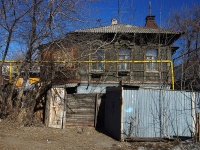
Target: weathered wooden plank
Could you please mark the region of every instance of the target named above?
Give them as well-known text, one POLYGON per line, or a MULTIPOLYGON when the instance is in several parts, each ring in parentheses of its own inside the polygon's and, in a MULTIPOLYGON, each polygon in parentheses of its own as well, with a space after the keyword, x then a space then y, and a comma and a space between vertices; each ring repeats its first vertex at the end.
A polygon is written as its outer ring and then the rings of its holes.
POLYGON ((78 103, 83 104, 90 104, 91 105, 95 102, 92 101, 90 102, 82 100, 83 101, 68 101, 66 102, 70 104, 71 102, 72 104, 72 105, 77 103, 80 104, 78 103))
POLYGON ((94 114, 66 114, 67 119, 69 118, 67 117, 79 118, 77 117, 81 118, 85 118, 86 119, 90 117, 94 117, 94 114))
POLYGON ((65 125, 70 126, 94 126, 94 122, 92 121, 88 122, 90 121, 86 122, 75 122, 69 121, 71 122, 66 122, 65 125))
POLYGON ((69 118, 65 121, 70 122, 88 122, 89 121, 94 122, 94 119, 90 118, 85 119, 83 118, 69 118), (78 119, 80 120, 77 120, 78 119))
POLYGON ((48 123, 48 127, 59 128, 64 128, 65 114, 65 106, 64 101, 66 92, 64 88, 51 88, 48 92, 47 107, 46 112, 48 116, 48 120, 47 118, 48 123))
POLYGON ((65 112, 68 114, 93 114, 94 116, 94 112, 95 113, 93 109, 83 109, 85 110, 81 109, 83 110, 77 109, 72 109, 72 110, 65 112))
POLYGON ((94 126, 95 114, 95 106, 96 94, 69 94, 71 95, 67 95, 66 106, 66 125, 73 124, 77 124, 75 123, 82 124, 88 124, 89 121, 91 126, 91 121, 94 126))
POLYGON ((74 103, 69 102, 71 103, 66 105, 67 107, 78 108, 84 107, 89 108, 91 108, 95 106, 96 105, 92 104, 91 105, 87 103, 85 104, 81 103, 83 104, 72 102, 74 103))
POLYGON ((91 125, 96 126, 97 118, 99 118, 99 114, 98 113, 101 102, 101 98, 102 94, 98 94, 98 97, 97 94, 69 94, 71 95, 67 95, 66 104, 66 125, 91 125))

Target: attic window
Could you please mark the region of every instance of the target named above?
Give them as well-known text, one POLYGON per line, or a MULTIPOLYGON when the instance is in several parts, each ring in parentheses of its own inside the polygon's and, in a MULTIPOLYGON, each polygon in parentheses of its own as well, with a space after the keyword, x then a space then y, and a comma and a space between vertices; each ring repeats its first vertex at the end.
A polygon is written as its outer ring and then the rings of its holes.
MULTIPOLYGON (((125 49, 120 49, 119 52, 119 61, 129 61, 130 59, 130 49, 127 49, 123 50, 125 49)), ((127 71, 128 70, 129 72, 130 68, 130 63, 124 62, 120 62, 119 65, 119 71, 127 71)))

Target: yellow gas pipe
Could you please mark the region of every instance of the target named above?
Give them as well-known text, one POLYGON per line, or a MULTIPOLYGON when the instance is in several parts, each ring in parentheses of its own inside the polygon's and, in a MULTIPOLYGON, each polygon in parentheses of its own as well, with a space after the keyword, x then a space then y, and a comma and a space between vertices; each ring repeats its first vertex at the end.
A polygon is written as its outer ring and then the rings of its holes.
POLYGON ((10 71, 9 82, 12 83, 12 63, 10 63, 10 68, 9 66, 10 71))
MULTIPOLYGON (((174 91, 174 77, 173 62, 170 60, 126 60, 128 61, 120 60, 110 60, 94 61, 89 60, 85 61, 40 61, 43 62, 50 63, 48 62, 58 63, 95 63, 99 62, 104 63, 150 63, 148 62, 155 63, 169 63, 170 65, 171 72, 172 88, 174 91)), ((12 83, 12 63, 19 63, 23 61, 10 60, 6 60, 5 63, 10 63, 10 83, 12 83)), ((35 61, 35 63, 41 62, 39 61, 35 61)))

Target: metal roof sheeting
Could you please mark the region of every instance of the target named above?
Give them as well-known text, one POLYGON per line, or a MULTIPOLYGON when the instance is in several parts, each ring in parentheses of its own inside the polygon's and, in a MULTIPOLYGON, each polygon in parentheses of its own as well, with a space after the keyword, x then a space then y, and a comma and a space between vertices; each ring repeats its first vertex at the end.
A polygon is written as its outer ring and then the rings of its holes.
POLYGON ((104 27, 91 28, 80 30, 75 30, 75 32, 80 33, 154 33, 171 34, 181 34, 181 32, 169 30, 158 28, 157 29, 153 28, 142 27, 129 25, 121 24, 116 24, 118 25, 102 26, 104 27))

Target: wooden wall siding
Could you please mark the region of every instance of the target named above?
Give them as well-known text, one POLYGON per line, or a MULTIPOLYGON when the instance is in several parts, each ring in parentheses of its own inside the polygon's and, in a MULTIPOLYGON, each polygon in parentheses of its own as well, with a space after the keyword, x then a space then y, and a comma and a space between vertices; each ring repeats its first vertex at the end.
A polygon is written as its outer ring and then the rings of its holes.
MULTIPOLYGON (((133 63, 135 64, 131 64, 131 70, 130 74, 126 77, 122 77, 125 81, 134 82, 135 80, 143 82, 148 81, 153 81, 158 82, 160 76, 158 76, 158 73, 146 73, 145 69, 146 65, 145 63, 133 63)), ((131 49, 132 60, 143 60, 147 58, 145 56, 146 50, 150 47, 146 46, 140 46, 134 45, 131 43, 129 43, 129 46, 126 42, 126 46, 131 49)), ((105 71, 108 76, 107 76, 106 80, 102 80, 105 81, 117 81, 122 80, 113 76, 116 74, 117 77, 118 64, 114 63, 116 64, 105 64, 105 71), (110 77, 109 75, 110 73, 110 77)), ((110 46, 104 49, 110 49, 108 54, 106 50, 105 50, 106 54, 105 55, 107 60, 118 60, 117 52, 119 48, 124 46, 122 45, 117 45, 117 47, 114 43, 113 45, 108 45, 110 46)), ((170 55, 171 53, 170 49, 167 47, 158 47, 158 45, 152 45, 154 46, 149 48, 159 49, 158 50, 158 59, 169 60, 171 59, 170 55)), ((168 77, 170 74, 170 69, 167 65, 166 63, 159 64, 158 62, 158 68, 162 73, 163 76, 164 74, 164 72, 168 71, 168 77)), ((162 77, 164 78, 168 78, 167 75, 166 77, 162 77)))
POLYGON ((131 78, 132 82, 133 81, 141 82, 141 84, 143 80, 144 82, 144 72, 142 71, 138 72, 140 71, 136 72, 133 72, 131 78))
POLYGON ((97 98, 97 94, 69 94, 67 95, 66 106, 66 125, 85 125, 94 126, 97 114, 95 111, 99 106, 97 105, 97 101, 99 104, 100 98, 101 97, 97 98))
POLYGON ((153 73, 155 72, 147 72, 146 75, 145 80, 148 81, 153 81, 151 82, 155 81, 153 82, 159 82, 160 77, 160 73, 158 72, 153 73))
MULTIPOLYGON (((115 40, 111 42, 113 35, 106 35, 104 36, 97 34, 86 35, 82 34, 78 34, 75 38, 77 42, 73 44, 76 45, 77 51, 69 51, 67 55, 75 57, 76 60, 84 61, 85 60, 91 60, 91 53, 94 53, 98 48, 104 51, 105 60, 118 60, 118 49, 131 49, 131 60, 145 60, 146 58, 145 54, 147 49, 158 49, 158 60, 171 60, 171 50, 169 46, 155 44, 155 41, 149 41, 149 43, 145 42, 141 45, 135 41, 133 36, 128 37, 124 35, 122 36, 117 36, 115 40)), ((92 77, 92 75, 94 72, 91 68, 92 63, 76 63, 77 69, 77 73, 72 73, 76 79, 80 79, 82 83, 89 82, 87 83, 94 82, 99 82, 103 83, 110 82, 118 82, 122 79, 118 75, 118 63, 110 63, 104 64, 104 70, 100 72, 104 73, 99 79, 92 77)), ((158 81, 157 77, 157 73, 151 75, 154 77, 149 77, 149 75, 146 71, 146 63, 135 63, 131 65, 131 69, 129 74, 122 78, 126 81, 134 84, 137 80, 143 83, 147 81, 153 81, 157 82, 158 81)), ((158 63, 159 73, 160 71, 162 75, 166 74, 164 72, 168 71, 167 76, 162 78, 168 78, 170 75, 170 67, 165 63, 161 63, 163 64, 158 63)), ((67 68, 74 65, 70 64, 67 68)), ((49 53, 46 53, 47 57, 48 57, 49 53)), ((169 79, 168 82, 170 81, 170 77, 169 79)))

